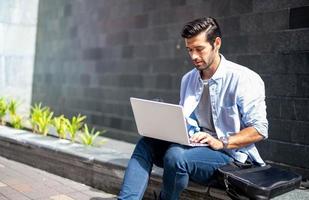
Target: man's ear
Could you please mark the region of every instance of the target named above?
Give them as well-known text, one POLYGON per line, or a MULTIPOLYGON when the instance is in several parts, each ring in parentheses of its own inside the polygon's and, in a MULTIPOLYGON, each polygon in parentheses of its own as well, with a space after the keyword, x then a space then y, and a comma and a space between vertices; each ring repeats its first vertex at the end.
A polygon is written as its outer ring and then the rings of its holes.
POLYGON ((216 50, 219 50, 221 46, 221 38, 220 37, 216 37, 215 42, 214 40, 214 45, 216 50))

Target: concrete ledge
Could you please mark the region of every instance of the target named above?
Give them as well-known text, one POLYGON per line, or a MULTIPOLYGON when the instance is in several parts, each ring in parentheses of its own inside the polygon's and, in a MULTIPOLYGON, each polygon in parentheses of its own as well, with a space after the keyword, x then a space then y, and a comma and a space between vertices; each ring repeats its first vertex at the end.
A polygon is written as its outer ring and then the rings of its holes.
MULTIPOLYGON (((107 142, 100 148, 93 147, 89 147, 52 137, 46 137, 22 130, 18 130, 3 126, 0 126, 0 155, 4 157, 24 163, 47 171, 85 184, 105 191, 110 193, 117 194, 123 179, 125 169, 134 147, 132 144, 106 138, 107 142)), ((190 182, 189 188, 183 192, 181 199, 230 199, 223 190, 215 188, 211 188, 190 182)), ((147 190, 143 199, 153 199, 153 190, 159 190, 161 183, 162 169, 155 167, 152 173, 147 190)), ((292 200, 309 199, 309 190, 295 190, 273 199, 287 199, 292 200)))
MULTIPOLYGON (((117 194, 123 179, 125 168, 135 145, 110 139, 106 139, 106 144, 99 148, 93 147, 88 147, 65 140, 52 137, 46 137, 22 130, 18 130, 3 126, 0 126, 0 155, 4 157, 24 163, 47 171, 85 184, 105 191, 110 193, 117 194)), ((190 187, 182 194, 182 199, 229 199, 226 195, 224 191, 192 183, 190 183, 190 187)), ((153 199, 153 190, 159 190, 161 183, 162 169, 154 167, 144 199, 153 199)))

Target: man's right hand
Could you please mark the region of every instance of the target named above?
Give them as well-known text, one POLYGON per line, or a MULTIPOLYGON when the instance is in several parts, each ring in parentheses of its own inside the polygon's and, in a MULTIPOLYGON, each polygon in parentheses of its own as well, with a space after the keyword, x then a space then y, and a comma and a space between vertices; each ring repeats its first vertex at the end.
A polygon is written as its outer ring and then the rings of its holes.
POLYGON ((197 143, 207 143, 212 149, 216 150, 223 149, 224 147, 223 143, 219 140, 209 134, 205 132, 198 132, 191 136, 190 141, 197 143))

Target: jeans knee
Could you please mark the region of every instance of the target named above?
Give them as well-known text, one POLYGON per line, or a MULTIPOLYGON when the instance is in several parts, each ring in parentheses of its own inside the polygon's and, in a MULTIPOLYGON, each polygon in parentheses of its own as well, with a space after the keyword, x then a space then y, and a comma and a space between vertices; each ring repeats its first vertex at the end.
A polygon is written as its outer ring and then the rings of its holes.
POLYGON ((177 169, 181 168, 181 169, 185 168, 185 160, 183 152, 181 149, 172 147, 166 153, 164 157, 164 168, 171 169, 177 169))
POLYGON ((152 152, 150 147, 147 143, 147 141, 143 138, 141 138, 137 143, 133 152, 132 157, 141 158, 148 159, 146 160, 152 159, 152 152))

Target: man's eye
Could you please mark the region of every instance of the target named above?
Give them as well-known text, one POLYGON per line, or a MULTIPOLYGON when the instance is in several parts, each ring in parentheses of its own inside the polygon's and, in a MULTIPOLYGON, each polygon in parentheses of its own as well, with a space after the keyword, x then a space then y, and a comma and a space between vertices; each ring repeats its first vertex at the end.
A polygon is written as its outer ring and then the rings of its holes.
POLYGON ((200 52, 204 50, 204 48, 202 47, 200 48, 196 48, 197 51, 200 52))

